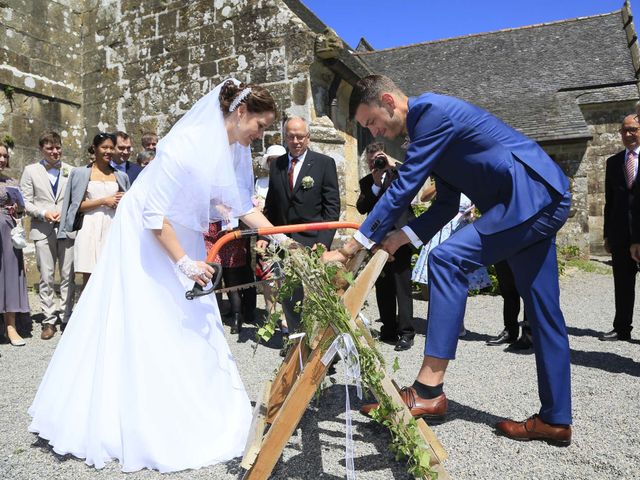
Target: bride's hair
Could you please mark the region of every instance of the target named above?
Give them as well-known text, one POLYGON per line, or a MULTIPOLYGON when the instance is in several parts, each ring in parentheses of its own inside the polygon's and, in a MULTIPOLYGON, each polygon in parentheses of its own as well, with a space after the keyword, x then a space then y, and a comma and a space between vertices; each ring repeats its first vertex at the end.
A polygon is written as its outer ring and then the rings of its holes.
POLYGON ((258 85, 241 83, 237 85, 230 79, 221 87, 219 97, 220 106, 225 116, 231 113, 229 109, 235 98, 246 88, 250 88, 251 92, 242 99, 240 103, 244 103, 248 111, 252 113, 276 112, 276 105, 270 93, 265 88, 258 85))

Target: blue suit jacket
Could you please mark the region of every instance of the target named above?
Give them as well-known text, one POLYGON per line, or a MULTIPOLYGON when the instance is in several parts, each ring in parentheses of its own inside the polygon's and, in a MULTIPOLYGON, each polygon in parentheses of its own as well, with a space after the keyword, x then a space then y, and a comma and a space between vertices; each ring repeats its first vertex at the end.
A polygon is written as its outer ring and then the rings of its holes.
POLYGON ((142 167, 136 163, 131 162, 127 160, 125 170, 131 184, 136 180, 137 176, 141 173, 142 169, 142 167))
POLYGON ((433 175, 436 181, 437 195, 433 205, 422 215, 408 224, 423 242, 427 241, 458 212, 460 192, 464 192, 482 213, 482 218, 474 224, 481 234, 493 234, 521 224, 568 191, 570 183, 559 166, 533 141, 482 109, 457 98, 425 92, 421 97, 410 98, 407 125, 410 141, 404 163, 398 171, 399 176, 381 198, 360 228, 362 235, 376 242, 380 242, 415 196, 429 175, 433 175))

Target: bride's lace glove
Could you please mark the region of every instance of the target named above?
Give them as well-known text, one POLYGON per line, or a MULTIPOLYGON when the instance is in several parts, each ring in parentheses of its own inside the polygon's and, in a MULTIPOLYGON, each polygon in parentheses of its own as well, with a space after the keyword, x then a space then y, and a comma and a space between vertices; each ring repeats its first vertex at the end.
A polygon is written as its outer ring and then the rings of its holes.
POLYGON ((204 262, 192 260, 188 255, 185 255, 177 261, 176 265, 180 272, 191 279, 195 282, 204 287, 210 280, 213 277, 214 269, 209 265, 204 262))
POLYGON ((268 238, 277 245, 284 249, 300 248, 301 246, 299 243, 293 240, 285 234, 277 234, 269 235, 268 238))

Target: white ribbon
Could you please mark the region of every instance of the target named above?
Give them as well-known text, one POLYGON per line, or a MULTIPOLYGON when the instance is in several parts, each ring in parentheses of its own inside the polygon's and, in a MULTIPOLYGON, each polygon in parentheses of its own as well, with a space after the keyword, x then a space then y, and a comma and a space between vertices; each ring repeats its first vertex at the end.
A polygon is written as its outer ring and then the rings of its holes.
MULTIPOLYGON (((299 341, 303 340, 301 339, 307 334, 303 332, 299 332, 301 333, 296 333, 289 336, 289 340, 291 341, 296 339, 300 339, 299 341)), ((301 374, 304 368, 302 356, 302 349, 298 348, 299 360, 300 372, 301 374)))
POLYGON ((362 400, 362 394, 359 355, 352 338, 348 333, 342 333, 334 340, 329 348, 322 357, 321 361, 326 366, 332 362, 337 352, 343 361, 345 366, 345 386, 346 396, 345 405, 346 427, 346 457, 345 461, 347 472, 347 480, 356 480, 354 464, 354 455, 355 451, 352 434, 352 419, 349 392, 349 384, 355 383, 358 398, 362 400))
POLYGON ((370 332, 371 328, 371 323, 369 319, 361 312, 359 312, 358 315, 363 323, 367 328, 370 332))

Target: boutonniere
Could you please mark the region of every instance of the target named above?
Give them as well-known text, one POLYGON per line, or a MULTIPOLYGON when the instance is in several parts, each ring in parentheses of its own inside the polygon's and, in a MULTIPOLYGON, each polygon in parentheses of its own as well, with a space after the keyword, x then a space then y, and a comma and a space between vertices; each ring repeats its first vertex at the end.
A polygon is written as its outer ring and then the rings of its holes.
POLYGON ((69 169, 67 167, 63 167, 62 170, 62 176, 64 177, 68 177, 69 175, 69 169))
POLYGON ((301 184, 303 189, 306 190, 307 190, 313 187, 314 185, 314 179, 310 176, 305 176, 302 180, 301 184))

